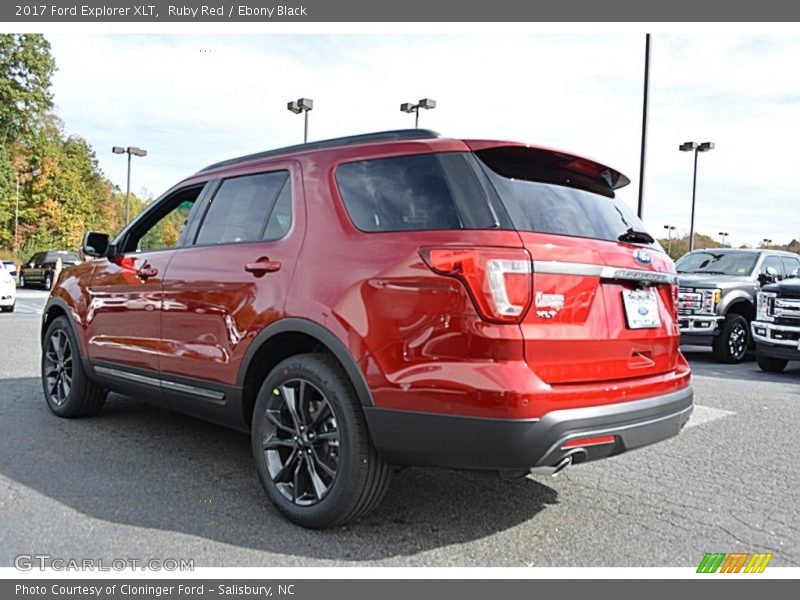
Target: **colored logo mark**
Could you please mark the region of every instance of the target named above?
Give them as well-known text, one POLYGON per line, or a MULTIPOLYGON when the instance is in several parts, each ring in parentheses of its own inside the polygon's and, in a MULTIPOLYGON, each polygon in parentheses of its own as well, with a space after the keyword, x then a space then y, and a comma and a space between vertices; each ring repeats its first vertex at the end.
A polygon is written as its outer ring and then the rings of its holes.
POLYGON ((651 264, 652 260, 652 256, 647 250, 637 249, 634 253, 634 258, 639 264, 647 265, 651 264))
POLYGON ((697 569, 696 573, 763 573, 773 557, 773 553, 706 553, 703 559, 697 569))

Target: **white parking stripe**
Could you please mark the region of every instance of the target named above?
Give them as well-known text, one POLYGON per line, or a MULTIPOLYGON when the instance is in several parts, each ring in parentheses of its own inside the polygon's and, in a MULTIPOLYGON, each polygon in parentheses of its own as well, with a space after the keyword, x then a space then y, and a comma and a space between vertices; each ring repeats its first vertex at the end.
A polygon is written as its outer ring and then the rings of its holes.
POLYGON ((686 424, 686 428, 701 425, 736 414, 735 412, 707 406, 695 404, 693 413, 688 423, 686 424))

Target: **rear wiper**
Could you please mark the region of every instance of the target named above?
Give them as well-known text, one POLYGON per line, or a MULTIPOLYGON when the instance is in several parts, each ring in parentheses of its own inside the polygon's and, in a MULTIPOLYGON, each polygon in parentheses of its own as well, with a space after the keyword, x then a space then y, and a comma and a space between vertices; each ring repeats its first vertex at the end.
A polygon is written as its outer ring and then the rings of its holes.
POLYGON ((646 232, 636 230, 631 226, 625 233, 621 234, 618 238, 619 241, 633 243, 640 243, 651 244, 655 242, 654 238, 646 232))

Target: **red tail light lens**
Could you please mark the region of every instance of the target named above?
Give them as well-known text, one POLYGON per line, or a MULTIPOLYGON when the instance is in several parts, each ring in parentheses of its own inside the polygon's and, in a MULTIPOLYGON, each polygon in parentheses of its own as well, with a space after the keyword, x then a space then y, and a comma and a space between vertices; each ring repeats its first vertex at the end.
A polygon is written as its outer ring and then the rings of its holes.
POLYGON ((677 320, 679 315, 679 289, 678 285, 674 284, 670 286, 671 288, 672 310, 674 318, 677 320))
POLYGON ((524 249, 511 249, 487 247, 442 247, 422 249, 421 254, 425 262, 433 271, 446 276, 456 277, 464 283, 478 311, 485 320, 502 323, 519 323, 530 306, 532 293, 532 264, 530 254, 524 249))

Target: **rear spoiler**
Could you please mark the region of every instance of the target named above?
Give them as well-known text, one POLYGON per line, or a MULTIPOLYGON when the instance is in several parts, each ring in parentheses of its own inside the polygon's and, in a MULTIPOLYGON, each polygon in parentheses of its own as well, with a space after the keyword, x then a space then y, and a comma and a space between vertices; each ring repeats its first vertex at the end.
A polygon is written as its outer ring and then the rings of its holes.
POLYGON ((465 140, 464 143, 492 170, 505 177, 562 185, 602 194, 609 197, 614 197, 614 191, 629 184, 630 180, 618 171, 592 160, 556 150, 509 142, 497 142, 477 140, 465 140))

